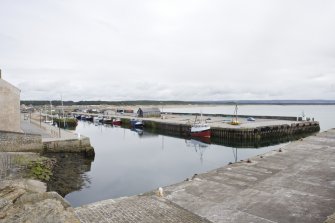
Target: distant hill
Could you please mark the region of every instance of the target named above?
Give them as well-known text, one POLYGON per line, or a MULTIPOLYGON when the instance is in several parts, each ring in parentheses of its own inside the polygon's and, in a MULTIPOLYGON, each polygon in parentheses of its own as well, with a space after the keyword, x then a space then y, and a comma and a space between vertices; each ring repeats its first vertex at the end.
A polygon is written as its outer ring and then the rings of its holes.
POLYGON ((335 104, 335 100, 223 100, 221 101, 214 101, 211 103, 216 104, 254 104, 252 105, 259 104, 278 105, 333 105, 335 104))
MULTIPOLYGON (((164 105, 187 105, 191 104, 196 105, 214 105, 212 104, 219 105, 230 104, 261 105, 335 105, 335 100, 228 100, 206 101, 167 101, 145 100, 136 100, 132 101, 80 101, 76 102, 72 101, 63 101, 63 104, 67 106, 78 105, 114 105, 118 106, 135 105, 157 105, 155 106, 164 105)), ((39 100, 22 100, 21 104, 38 106, 45 105, 49 105, 51 101, 39 100)), ((52 105, 61 105, 61 101, 52 101, 52 105)))

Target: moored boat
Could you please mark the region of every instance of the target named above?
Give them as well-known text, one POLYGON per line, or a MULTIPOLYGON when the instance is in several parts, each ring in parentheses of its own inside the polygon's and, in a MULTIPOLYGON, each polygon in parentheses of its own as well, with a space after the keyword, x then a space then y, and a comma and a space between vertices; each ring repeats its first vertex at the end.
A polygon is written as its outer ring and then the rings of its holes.
POLYGON ((105 124, 112 124, 112 119, 110 118, 105 118, 107 117, 103 118, 103 121, 101 121, 105 124))
POLYGON ((113 125, 121 125, 122 123, 121 119, 113 119, 112 122, 113 125))
POLYGON ((191 126, 191 130, 190 133, 192 137, 206 137, 210 138, 211 135, 210 126, 205 123, 197 123, 199 124, 194 124, 191 126))
POLYGON ((87 115, 85 120, 93 122, 93 116, 87 115))
POLYGON ((130 123, 132 127, 139 128, 143 128, 144 124, 143 124, 142 120, 139 120, 134 119, 130 120, 130 123))
POLYGON ((202 118, 202 114, 201 113, 201 117, 199 121, 197 123, 197 116, 194 123, 195 124, 192 124, 190 131, 191 138, 192 137, 205 137, 209 138, 211 137, 211 133, 210 126, 206 123, 204 122, 202 118))

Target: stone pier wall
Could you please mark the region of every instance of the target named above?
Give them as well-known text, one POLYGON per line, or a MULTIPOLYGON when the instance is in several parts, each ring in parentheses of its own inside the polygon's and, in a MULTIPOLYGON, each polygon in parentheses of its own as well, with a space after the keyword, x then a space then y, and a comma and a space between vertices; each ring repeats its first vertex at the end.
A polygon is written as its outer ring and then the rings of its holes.
POLYGON ((58 152, 79 153, 83 153, 88 157, 94 157, 95 154, 94 149, 91 145, 88 137, 83 137, 80 139, 73 139, 51 140, 47 140, 43 142, 43 151, 46 152, 58 152))
MULTIPOLYGON (((314 121, 306 121, 304 122, 280 125, 273 125, 251 128, 231 128, 211 127, 211 136, 222 139, 233 140, 256 140, 272 138, 277 137, 284 137, 297 135, 314 133, 320 131, 320 127, 318 122, 314 121)), ((172 134, 179 136, 189 136, 191 126, 186 124, 181 124, 162 122, 158 121, 144 120, 145 128, 153 130, 160 130, 172 134)), ((129 126, 129 119, 123 118, 122 123, 129 126)))
POLYGON ((42 151, 43 146, 42 141, 42 139, 40 135, 11 132, 0 131, 0 152, 19 152, 17 151, 24 152, 38 152, 42 151))

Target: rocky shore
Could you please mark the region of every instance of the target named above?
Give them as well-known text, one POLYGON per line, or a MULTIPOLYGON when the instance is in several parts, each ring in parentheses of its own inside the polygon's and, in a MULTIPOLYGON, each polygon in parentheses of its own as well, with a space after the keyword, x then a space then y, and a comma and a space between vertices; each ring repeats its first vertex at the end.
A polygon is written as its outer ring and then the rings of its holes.
POLYGON ((70 223, 80 222, 76 216, 71 205, 56 192, 46 192, 46 184, 39 181, 30 179, 19 179, 15 180, 8 180, 0 181, 0 222, 9 222, 18 223, 25 222, 44 223, 48 222, 61 223, 67 222, 70 223))

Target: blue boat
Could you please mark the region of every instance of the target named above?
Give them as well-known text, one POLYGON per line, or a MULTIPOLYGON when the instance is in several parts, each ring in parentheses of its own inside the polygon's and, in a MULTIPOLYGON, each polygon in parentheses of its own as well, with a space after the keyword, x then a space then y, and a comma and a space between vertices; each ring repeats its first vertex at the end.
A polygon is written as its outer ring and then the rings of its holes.
POLYGON ((143 128, 144 124, 143 124, 142 120, 131 119, 130 122, 131 126, 137 128, 143 128))

